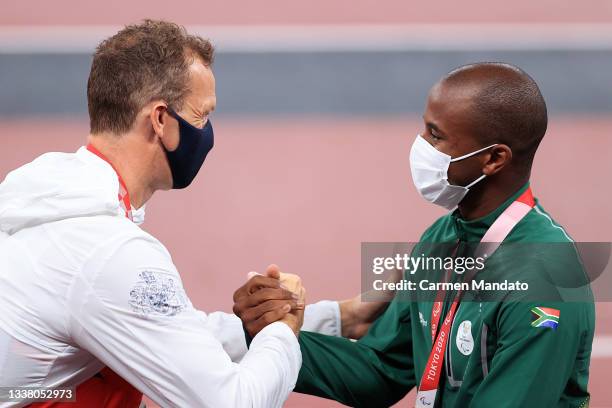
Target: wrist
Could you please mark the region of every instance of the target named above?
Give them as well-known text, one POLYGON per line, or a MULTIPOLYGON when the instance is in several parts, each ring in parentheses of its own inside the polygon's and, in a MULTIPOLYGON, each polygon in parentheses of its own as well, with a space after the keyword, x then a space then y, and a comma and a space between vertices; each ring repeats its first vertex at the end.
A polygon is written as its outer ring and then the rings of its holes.
POLYGON ((341 336, 346 337, 350 337, 353 327, 355 323, 355 317, 353 303, 353 299, 349 299, 342 301, 338 302, 339 304, 340 315, 341 325, 341 336))
POLYGON ((291 315, 287 315, 287 316, 279 321, 285 324, 293 331, 296 336, 298 336, 300 331, 300 326, 297 320, 297 319, 291 317, 291 315))

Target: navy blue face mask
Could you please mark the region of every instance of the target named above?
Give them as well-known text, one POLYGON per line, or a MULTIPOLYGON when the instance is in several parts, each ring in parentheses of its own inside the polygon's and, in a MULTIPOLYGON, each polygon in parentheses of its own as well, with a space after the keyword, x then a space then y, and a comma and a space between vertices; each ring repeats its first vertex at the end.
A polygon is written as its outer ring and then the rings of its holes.
POLYGON ((172 175, 173 181, 173 189, 183 189, 190 185, 199 171, 207 155, 213 147, 214 143, 214 135, 212 125, 209 119, 202 129, 195 127, 181 117, 172 109, 168 107, 168 113, 178 121, 179 125, 179 143, 177 148, 173 151, 169 151, 163 146, 168 160, 172 175))

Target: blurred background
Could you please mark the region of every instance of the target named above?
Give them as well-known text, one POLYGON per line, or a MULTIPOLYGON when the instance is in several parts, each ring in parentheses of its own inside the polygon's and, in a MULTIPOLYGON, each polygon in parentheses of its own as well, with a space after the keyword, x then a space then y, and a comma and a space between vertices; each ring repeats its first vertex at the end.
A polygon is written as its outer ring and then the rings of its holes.
MULTIPOLYGON (((413 137, 422 130, 421 114, 429 87, 455 66, 478 61, 507 61, 524 68, 540 84, 550 111, 550 127, 538 154, 531 181, 535 193, 547 210, 579 241, 612 241, 611 189, 612 153, 612 4, 609 0, 492 2, 481 0, 437 2, 374 0, 289 2, 280 0, 207 2, 150 0, 89 2, 67 0, 19 2, 0 0, 0 177, 46 151, 74 151, 85 142, 88 131, 86 85, 91 55, 96 43, 125 25, 146 18, 162 18, 186 25, 190 31, 210 38, 216 45, 217 110, 213 117, 217 142, 196 182, 186 191, 158 193, 148 205, 145 228, 169 247, 194 305, 206 311, 231 311, 233 291, 243 283, 249 270, 261 271, 271 262, 303 277, 310 301, 350 298, 360 291, 360 242, 365 241, 414 241, 443 212, 419 198, 410 180, 408 156, 413 137)), ((612 354, 612 304, 599 303, 590 384, 592 407, 612 407, 612 390, 608 384, 612 354)), ((338 407, 338 403, 293 393, 286 407, 338 407)), ((410 396, 398 406, 412 406, 414 399, 410 396)))

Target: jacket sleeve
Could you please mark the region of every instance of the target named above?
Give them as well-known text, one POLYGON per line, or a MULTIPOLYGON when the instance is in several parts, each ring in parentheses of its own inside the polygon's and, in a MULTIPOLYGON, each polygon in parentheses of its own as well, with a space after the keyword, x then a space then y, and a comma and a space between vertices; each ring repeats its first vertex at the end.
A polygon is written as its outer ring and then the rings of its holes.
POLYGON ((592 303, 576 303, 546 302, 540 303, 513 302, 502 304, 497 322, 498 340, 498 347, 493 354, 488 372, 474 395, 470 407, 522 407, 531 406, 546 407, 557 406, 561 400, 566 399, 567 406, 578 407, 588 401, 587 383, 594 324, 594 307, 592 303), (538 320, 538 313, 542 311, 559 312, 558 324, 555 329, 554 321, 538 320))
MULTIPOLYGON (((238 362, 242 359, 247 352, 247 343, 246 334, 243 328, 242 322, 236 315, 222 312, 215 312, 208 315, 206 322, 206 326, 221 343, 224 349, 233 361, 238 362)), ((341 326, 339 304, 334 301, 323 300, 306 306, 302 331, 309 331, 332 336, 341 336, 341 326)))
POLYGON ((305 309, 304 320, 302 331, 315 332, 321 334, 332 336, 341 336, 341 319, 339 306, 338 302, 334 301, 323 300, 313 304, 307 305, 305 309))
POLYGON ((211 327, 215 325, 206 314, 195 310, 186 295, 180 278, 165 248, 157 240, 138 237, 127 240, 113 250, 101 249, 95 253, 75 282, 69 295, 69 307, 71 312, 70 329, 74 342, 94 356, 161 406, 202 407, 280 407, 294 386, 301 362, 301 356, 296 336, 287 325, 278 321, 266 327, 254 338, 250 349, 239 364, 232 362, 211 327))
POLYGON ((303 357, 303 362, 295 391, 333 399, 347 405, 358 407, 387 407, 400 400, 415 384, 415 380, 410 330, 409 305, 394 300, 387 310, 372 326, 366 336, 356 342, 345 338, 328 336, 302 331, 299 340, 303 357))

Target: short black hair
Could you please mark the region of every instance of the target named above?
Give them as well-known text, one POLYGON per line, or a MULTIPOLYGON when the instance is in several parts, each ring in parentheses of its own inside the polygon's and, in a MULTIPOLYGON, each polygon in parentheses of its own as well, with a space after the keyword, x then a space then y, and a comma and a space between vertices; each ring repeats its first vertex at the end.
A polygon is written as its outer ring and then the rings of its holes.
POLYGON ((546 103, 536 82, 523 70, 511 64, 499 62, 480 62, 459 67, 448 73, 441 82, 447 85, 469 85, 476 89, 471 108, 473 115, 473 128, 476 136, 486 145, 497 143, 507 144, 512 150, 515 157, 520 163, 530 167, 536 151, 547 129, 548 118, 546 103))

